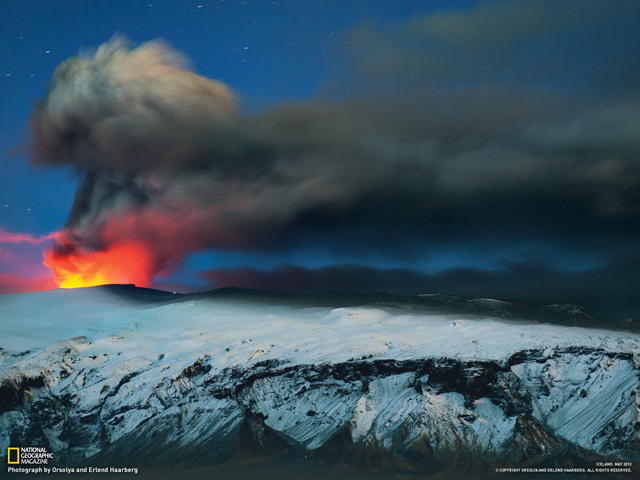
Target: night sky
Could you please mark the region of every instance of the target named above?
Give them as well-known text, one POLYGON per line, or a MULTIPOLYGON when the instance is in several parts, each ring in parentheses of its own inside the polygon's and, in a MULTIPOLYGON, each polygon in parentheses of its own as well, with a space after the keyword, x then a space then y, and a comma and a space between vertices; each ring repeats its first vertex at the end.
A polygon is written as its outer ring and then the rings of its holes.
POLYGON ((536 303, 579 303, 596 316, 640 318, 640 36, 637 32, 640 4, 635 1, 332 1, 49 1, 0 2, 0 153, 0 293, 55 288, 60 282, 42 262, 65 266, 78 259, 109 263, 115 254, 130 271, 117 271, 117 281, 181 291, 237 286, 307 291, 336 290, 455 294, 523 299, 536 303))

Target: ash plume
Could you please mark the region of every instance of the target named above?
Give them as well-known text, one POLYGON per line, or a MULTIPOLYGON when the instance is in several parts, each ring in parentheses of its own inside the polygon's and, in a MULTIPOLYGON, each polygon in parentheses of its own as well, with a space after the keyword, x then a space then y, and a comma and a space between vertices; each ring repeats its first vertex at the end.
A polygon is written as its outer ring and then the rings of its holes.
POLYGON ((598 235, 605 224, 608 233, 638 231, 640 171, 634 129, 618 130, 619 140, 611 145, 601 127, 639 121, 636 101, 616 101, 604 107, 508 86, 494 87, 476 84, 464 89, 448 89, 433 83, 383 94, 370 93, 349 101, 319 101, 281 104, 254 116, 240 113, 231 88, 188 71, 186 58, 158 40, 133 47, 119 37, 99 47, 96 52, 71 58, 57 67, 47 96, 37 104, 30 120, 34 138, 32 163, 43 166, 71 164, 82 178, 69 218, 52 251, 55 257, 102 251, 134 241, 144 245, 149 257, 148 279, 173 271, 189 253, 211 248, 270 249, 304 232, 321 235, 332 231, 336 248, 362 226, 357 240, 386 250, 374 231, 395 230, 399 251, 426 238, 453 239, 487 234, 506 237, 598 235))

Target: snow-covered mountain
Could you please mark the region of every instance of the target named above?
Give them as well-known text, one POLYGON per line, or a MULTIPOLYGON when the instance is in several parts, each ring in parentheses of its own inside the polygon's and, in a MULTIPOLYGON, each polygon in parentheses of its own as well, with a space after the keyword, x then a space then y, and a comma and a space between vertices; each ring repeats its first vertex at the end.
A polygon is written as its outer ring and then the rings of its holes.
MULTIPOLYGON (((640 334, 532 321, 536 309, 512 302, 444 296, 399 297, 334 294, 314 295, 286 295, 230 290, 185 296, 124 286, 113 286, 1 296, 0 306, 0 456, 13 446, 43 446, 55 453, 56 465, 129 465, 156 472, 205 467, 217 469, 217 479, 233 470, 252 472, 256 466, 288 465, 311 477, 315 467, 332 476, 365 474, 369 477, 423 478, 441 472, 440 478, 475 478, 494 475, 496 468, 532 466, 594 466, 598 461, 640 461, 640 334)), ((590 317, 574 305, 546 310, 569 315, 572 323, 590 317)))

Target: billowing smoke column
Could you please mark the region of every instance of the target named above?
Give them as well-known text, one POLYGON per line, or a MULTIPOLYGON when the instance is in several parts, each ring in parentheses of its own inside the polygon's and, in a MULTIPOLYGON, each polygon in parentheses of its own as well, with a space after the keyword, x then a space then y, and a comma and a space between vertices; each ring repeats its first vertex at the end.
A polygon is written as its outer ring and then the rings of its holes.
POLYGON ((70 287, 109 283, 133 283, 144 285, 176 268, 188 254, 207 248, 261 248, 321 235, 334 248, 376 248, 387 257, 425 248, 425 240, 462 243, 478 237, 510 246, 536 236, 542 240, 609 235, 638 236, 638 145, 634 130, 623 127, 638 121, 637 102, 618 102, 604 107, 596 103, 586 110, 577 102, 524 89, 475 87, 451 89, 426 82, 415 88, 343 102, 288 103, 250 117, 237 113, 233 93, 224 85, 188 71, 185 59, 161 42, 153 41, 133 48, 117 37, 92 54, 71 58, 57 68, 48 94, 36 107, 30 122, 34 134, 33 163, 45 166, 72 164, 82 179, 69 217, 45 260, 59 286, 70 287), (622 132, 613 143, 602 126, 622 132))
POLYGON ((56 242, 44 261, 53 272, 56 282, 63 287, 85 286, 106 283, 133 283, 148 285, 154 276, 182 260, 186 252, 206 246, 215 240, 212 236, 228 241, 233 239, 210 231, 218 212, 197 200, 201 190, 212 196, 221 194, 200 180, 199 170, 208 171, 213 155, 203 161, 203 152, 210 147, 210 138, 215 135, 217 122, 232 115, 235 109, 233 94, 221 83, 205 79, 185 69, 185 59, 161 42, 149 42, 131 50, 122 38, 116 38, 98 49, 92 57, 83 56, 70 58, 56 69, 50 89, 45 99, 37 105, 31 119, 32 130, 35 135, 34 161, 39 164, 72 163, 84 180, 77 193, 67 225, 57 235, 56 242))

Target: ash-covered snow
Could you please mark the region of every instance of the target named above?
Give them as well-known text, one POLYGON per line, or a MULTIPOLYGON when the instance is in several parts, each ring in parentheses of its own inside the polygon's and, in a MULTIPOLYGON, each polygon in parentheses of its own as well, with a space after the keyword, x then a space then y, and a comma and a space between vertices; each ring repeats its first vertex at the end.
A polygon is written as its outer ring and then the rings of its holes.
MULTIPOLYGON (((0 302, 0 453, 10 446, 46 444, 61 461, 122 458, 135 444, 138 460, 162 447, 184 452, 164 458, 167 464, 179 462, 179 457, 216 465, 249 450, 251 455, 276 454, 292 446, 304 452, 340 452, 356 466, 369 450, 385 460, 371 466, 384 471, 416 472, 445 470, 461 462, 479 466, 541 462, 570 451, 640 462, 640 387, 639 382, 640 336, 636 334, 425 310, 392 304, 343 307, 307 307, 214 296, 161 297, 148 300, 120 296, 103 287, 2 296, 0 302)), ((482 305, 495 304, 482 298, 482 305)))

